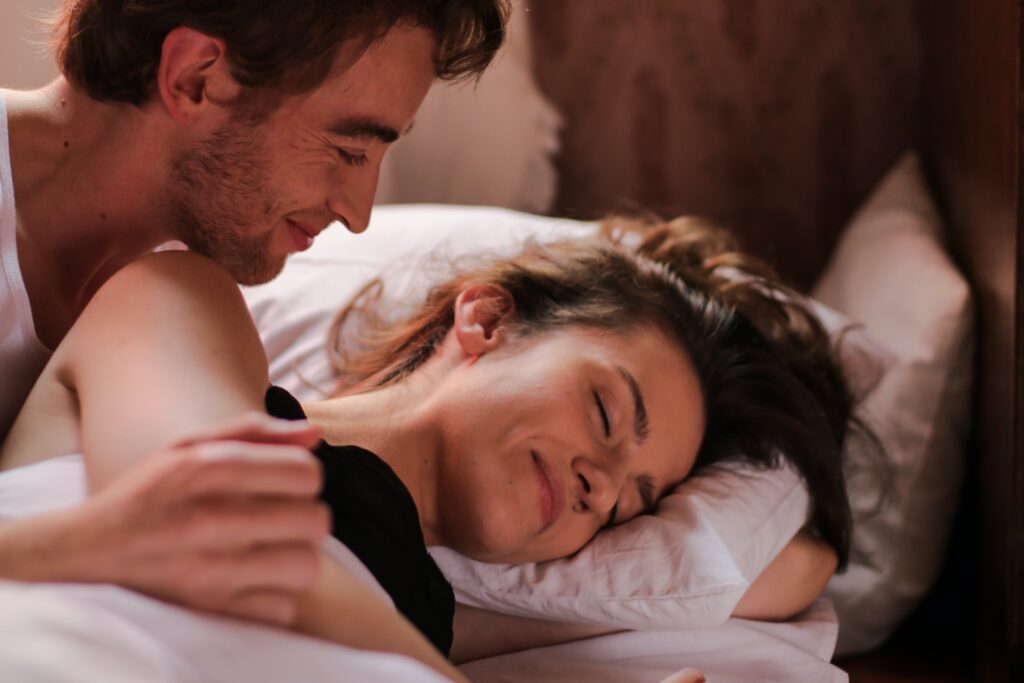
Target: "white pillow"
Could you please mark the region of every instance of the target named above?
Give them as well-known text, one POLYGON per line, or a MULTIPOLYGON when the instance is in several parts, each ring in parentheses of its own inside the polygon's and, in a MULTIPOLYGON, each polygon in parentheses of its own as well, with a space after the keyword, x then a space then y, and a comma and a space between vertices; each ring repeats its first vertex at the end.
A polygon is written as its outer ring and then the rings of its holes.
MULTIPOLYGON (((808 497, 798 477, 788 470, 761 472, 741 467, 721 467, 691 479, 660 503, 657 516, 645 516, 601 535, 574 558, 536 565, 506 566, 478 564, 445 549, 433 549, 439 564, 452 581, 460 602, 527 616, 631 628, 689 628, 720 623, 727 618, 750 583, 806 521, 808 497)), ((328 326, 336 313, 368 279, 383 271, 395 306, 411 307, 423 298, 427 284, 442 280, 452 259, 479 252, 515 253, 526 238, 551 239, 592 235, 594 224, 538 217, 499 209, 432 206, 378 207, 369 232, 356 237, 338 227, 323 234, 309 251, 294 256, 278 280, 244 292, 270 356, 270 379, 308 401, 329 394, 334 382, 325 351, 328 326)), ((871 385, 885 364, 863 332, 853 331, 844 347, 871 385)), ((846 320, 819 307, 819 314, 832 330, 845 328, 846 320)))
POLYGON ((515 2, 509 24, 507 42, 478 82, 452 83, 438 82, 432 87, 417 114, 414 129, 385 156, 377 193, 377 204, 423 202, 498 206, 546 214, 554 203, 557 177, 552 157, 559 151, 560 115, 541 92, 533 77, 528 15, 523 2, 515 2))
POLYGON ((506 613, 572 623, 588 623, 627 629, 692 629, 716 626, 727 620, 752 580, 797 532, 807 519, 808 496, 798 476, 790 470, 762 471, 731 464, 710 468, 691 478, 658 503, 656 514, 640 517, 604 532, 571 558, 536 564, 498 565, 472 561, 446 548, 432 547, 432 555, 453 584, 458 602, 506 613))
POLYGON ((242 289, 269 356, 271 382, 287 389, 304 401, 328 396, 335 381, 325 354, 328 329, 337 312, 371 279, 380 275, 386 279, 391 300, 397 306, 412 306, 432 282, 439 282, 450 269, 451 260, 472 253, 514 253, 525 240, 536 237, 554 239, 594 234, 594 224, 541 217, 503 209, 433 205, 406 205, 375 207, 369 231, 354 236, 337 223, 320 235, 310 249, 292 256, 280 276, 266 285, 242 289))
POLYGON ((881 438, 893 468, 893 500, 876 515, 871 514, 878 496, 869 478, 848 481, 855 518, 854 550, 870 557, 871 563, 853 563, 847 573, 835 576, 828 587, 840 619, 839 654, 863 651, 881 643, 933 585, 943 560, 950 524, 957 505, 964 463, 972 376, 973 318, 969 287, 942 247, 941 220, 927 192, 916 155, 908 154, 896 164, 842 235, 831 262, 814 291, 815 297, 864 325, 870 335, 894 354, 896 361, 862 407, 863 416, 881 438))

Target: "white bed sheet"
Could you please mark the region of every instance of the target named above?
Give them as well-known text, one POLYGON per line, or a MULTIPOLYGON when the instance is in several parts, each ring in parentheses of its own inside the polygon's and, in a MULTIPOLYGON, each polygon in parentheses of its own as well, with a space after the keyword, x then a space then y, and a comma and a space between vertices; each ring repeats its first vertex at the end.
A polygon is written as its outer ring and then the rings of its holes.
POLYGON ((0 581, 0 681, 15 683, 262 683, 336 683, 343 680, 364 683, 443 683, 447 679, 408 658, 351 649, 276 629, 205 614, 169 605, 113 586, 39 584, 32 586, 0 581))
POLYGON ((692 667, 703 671, 709 683, 849 683, 847 674, 828 662, 834 651, 838 630, 838 623, 831 603, 823 598, 797 619, 781 624, 732 619, 718 627, 693 631, 664 631, 626 632, 490 658, 462 665, 460 669, 475 683, 564 683, 568 681, 585 681, 589 683, 655 683, 683 668, 692 667))

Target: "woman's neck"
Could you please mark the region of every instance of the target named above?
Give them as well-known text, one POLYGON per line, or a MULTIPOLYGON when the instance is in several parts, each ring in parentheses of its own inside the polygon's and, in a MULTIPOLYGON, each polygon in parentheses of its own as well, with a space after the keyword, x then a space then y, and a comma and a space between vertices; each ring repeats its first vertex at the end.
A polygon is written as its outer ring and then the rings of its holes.
POLYGON ((408 380, 359 394, 341 396, 303 406, 310 421, 321 430, 323 439, 330 444, 359 446, 374 453, 389 465, 409 491, 416 505, 425 539, 429 546, 440 542, 437 520, 439 434, 431 426, 429 402, 419 389, 421 382, 408 380))

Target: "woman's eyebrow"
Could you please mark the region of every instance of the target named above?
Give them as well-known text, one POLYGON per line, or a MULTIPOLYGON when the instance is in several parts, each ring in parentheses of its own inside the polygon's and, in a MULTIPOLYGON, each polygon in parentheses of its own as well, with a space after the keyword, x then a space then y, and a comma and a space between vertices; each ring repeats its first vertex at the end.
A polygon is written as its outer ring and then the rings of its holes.
POLYGON ((627 383, 633 398, 634 409, 633 413, 633 427, 636 443, 641 444, 649 437, 649 430, 648 415, 642 392, 638 383, 633 374, 623 367, 619 366, 617 370, 627 383))

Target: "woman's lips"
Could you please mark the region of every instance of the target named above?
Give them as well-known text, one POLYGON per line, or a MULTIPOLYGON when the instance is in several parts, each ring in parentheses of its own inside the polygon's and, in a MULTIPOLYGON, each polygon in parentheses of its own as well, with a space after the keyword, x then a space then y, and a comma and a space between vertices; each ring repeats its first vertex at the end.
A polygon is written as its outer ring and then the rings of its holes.
POLYGON ((535 450, 530 452, 537 471, 540 482, 540 502, 543 524, 545 530, 553 524, 562 508, 562 493, 553 474, 535 450))

